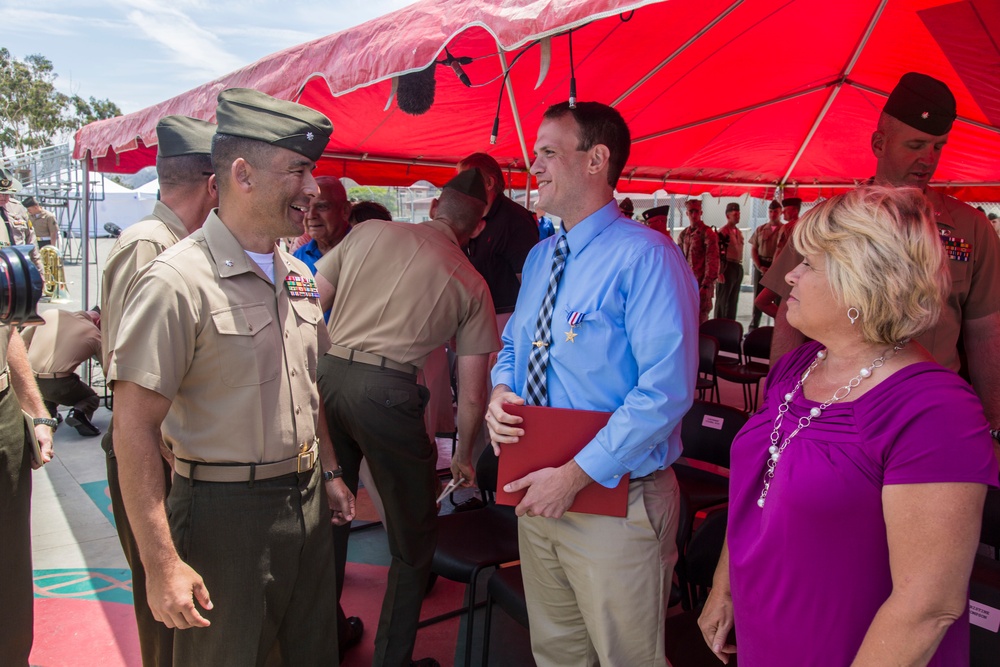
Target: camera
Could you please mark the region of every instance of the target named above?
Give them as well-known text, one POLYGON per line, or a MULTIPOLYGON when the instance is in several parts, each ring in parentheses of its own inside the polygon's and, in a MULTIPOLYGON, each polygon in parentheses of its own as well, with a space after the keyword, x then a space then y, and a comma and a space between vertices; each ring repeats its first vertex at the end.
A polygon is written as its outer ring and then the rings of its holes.
POLYGON ((0 249, 0 324, 11 325, 34 324, 42 321, 36 311, 37 304, 43 293, 44 281, 29 257, 32 246, 7 246, 0 249))

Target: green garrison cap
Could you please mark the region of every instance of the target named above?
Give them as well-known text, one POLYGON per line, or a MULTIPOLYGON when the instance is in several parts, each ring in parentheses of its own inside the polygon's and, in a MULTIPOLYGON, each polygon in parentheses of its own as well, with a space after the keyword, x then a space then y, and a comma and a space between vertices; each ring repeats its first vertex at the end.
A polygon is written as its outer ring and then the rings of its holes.
POLYGON ((13 177, 13 173, 8 169, 4 167, 0 167, 0 194, 15 194, 21 190, 22 185, 17 179, 13 177))
POLYGON ((219 93, 217 111, 218 133, 256 140, 293 151, 315 161, 321 156, 333 131, 332 123, 322 114, 306 106, 289 101, 277 99, 255 90, 243 88, 230 88, 219 93))
POLYGON ((903 75, 887 99, 883 112, 918 130, 934 136, 939 136, 949 133, 957 116, 956 101, 948 86, 944 83, 927 75, 915 72, 910 72, 903 75))
POLYGON ((186 155, 210 155, 212 140, 216 130, 216 125, 208 122, 180 115, 171 115, 161 119, 156 127, 159 157, 174 157, 186 155))
POLYGON ((485 204, 488 202, 485 183, 478 169, 470 169, 461 172, 444 185, 444 189, 451 189, 465 195, 480 200, 485 204))

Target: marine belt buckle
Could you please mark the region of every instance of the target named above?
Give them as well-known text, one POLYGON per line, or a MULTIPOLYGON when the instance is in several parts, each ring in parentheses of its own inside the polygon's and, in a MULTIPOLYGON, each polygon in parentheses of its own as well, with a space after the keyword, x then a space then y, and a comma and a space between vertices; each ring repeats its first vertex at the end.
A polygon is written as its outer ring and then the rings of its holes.
POLYGON ((314 467, 317 455, 316 449, 314 446, 316 438, 311 442, 300 444, 300 451, 297 457, 297 473, 309 472, 314 467))

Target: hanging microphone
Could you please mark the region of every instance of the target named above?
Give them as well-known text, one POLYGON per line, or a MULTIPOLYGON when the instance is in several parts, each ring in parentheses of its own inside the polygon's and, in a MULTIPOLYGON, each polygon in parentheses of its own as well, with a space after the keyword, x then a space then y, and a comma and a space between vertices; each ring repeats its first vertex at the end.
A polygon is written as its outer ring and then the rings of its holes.
POLYGON ((443 64, 449 66, 463 84, 467 87, 471 87, 471 82, 468 76, 464 71, 461 65, 464 64, 469 64, 473 61, 471 57, 453 58, 446 48, 446 58, 443 64))
POLYGON ((575 109, 577 100, 575 71, 573 56, 573 49, 572 30, 570 30, 568 34, 569 59, 570 71, 570 87, 568 104, 570 109, 575 109))

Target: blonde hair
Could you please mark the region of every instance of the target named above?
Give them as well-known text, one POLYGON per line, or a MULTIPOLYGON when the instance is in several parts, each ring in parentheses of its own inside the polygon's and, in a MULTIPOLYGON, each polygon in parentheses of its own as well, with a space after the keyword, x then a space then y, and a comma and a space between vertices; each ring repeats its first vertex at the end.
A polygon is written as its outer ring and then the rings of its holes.
POLYGON ((860 313, 859 327, 864 338, 868 343, 891 344, 918 336, 936 324, 951 283, 944 250, 929 202, 917 188, 866 186, 820 203, 798 221, 793 232, 793 246, 803 255, 823 255, 826 259, 826 272, 834 295, 847 307, 857 308, 860 313))

